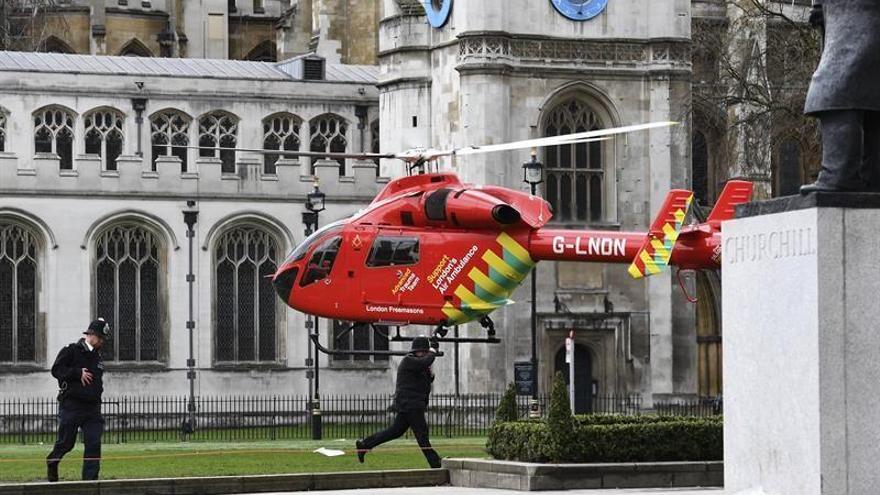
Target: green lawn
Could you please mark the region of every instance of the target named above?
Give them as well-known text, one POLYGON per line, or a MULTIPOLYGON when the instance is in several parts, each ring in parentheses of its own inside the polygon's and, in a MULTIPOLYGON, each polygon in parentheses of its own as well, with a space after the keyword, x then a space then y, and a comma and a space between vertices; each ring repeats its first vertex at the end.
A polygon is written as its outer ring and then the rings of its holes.
MULTIPOLYGON (((101 479, 209 476, 346 471, 427 468, 427 464, 414 439, 402 439, 384 445, 368 454, 364 464, 358 464, 354 451, 354 439, 320 441, 282 441, 264 442, 104 444, 102 456, 101 479), (328 457, 311 452, 320 447, 345 450, 346 456, 328 457)), ((18 446, 0 445, 0 482, 29 481, 43 480, 45 476, 45 457, 51 449, 51 445, 36 445, 18 446)), ((485 457, 485 437, 438 438, 431 441, 441 457, 485 457)), ((60 475, 63 480, 79 480, 83 446, 79 442, 75 449, 66 456, 61 464, 60 475)))

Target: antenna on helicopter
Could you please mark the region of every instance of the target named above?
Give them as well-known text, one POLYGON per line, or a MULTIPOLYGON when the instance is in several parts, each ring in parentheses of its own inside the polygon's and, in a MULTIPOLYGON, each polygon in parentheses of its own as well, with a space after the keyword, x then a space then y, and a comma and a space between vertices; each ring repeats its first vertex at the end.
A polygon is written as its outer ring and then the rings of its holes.
POLYGON ((421 175, 426 173, 425 167, 426 169, 427 158, 421 157, 414 162, 408 165, 407 169, 408 175, 412 176, 415 171, 417 175, 421 175))

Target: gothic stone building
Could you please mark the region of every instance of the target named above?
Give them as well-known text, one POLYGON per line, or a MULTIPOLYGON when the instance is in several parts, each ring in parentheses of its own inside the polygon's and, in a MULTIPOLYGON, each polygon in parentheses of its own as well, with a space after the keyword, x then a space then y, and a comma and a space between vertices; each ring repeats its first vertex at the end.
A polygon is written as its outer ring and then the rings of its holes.
POLYGON ((284 60, 294 56, 315 52, 331 61, 349 64, 376 64, 375 42, 379 16, 378 4, 373 0, 198 0, 4 0, 0 5, 0 49, 78 54, 227 59, 266 61, 284 60))
MULTIPOLYGON (((305 57, 277 65, 258 62, 184 59, 162 59, 0 52, 0 344, 0 390, 4 396, 53 396, 55 385, 46 372, 59 348, 78 338, 88 321, 99 315, 109 319, 114 335, 104 353, 111 373, 105 383, 109 394, 161 395, 186 391, 188 239, 182 213, 189 200, 200 210, 195 233, 195 353, 200 394, 306 394, 304 366, 308 350, 304 316, 283 306, 267 278, 290 249, 303 239, 302 211, 316 175, 327 198, 327 210, 320 214, 321 224, 352 214, 369 201, 383 185, 373 162, 299 160, 219 150, 223 147, 358 151, 371 144, 370 122, 378 118, 375 67, 324 65, 320 80, 303 80, 305 57), (172 148, 198 144, 202 149, 172 148)), ((391 382, 388 361, 323 360, 326 393, 368 389, 377 380, 391 382)), ((339 344, 362 348, 388 346, 382 335, 353 337, 339 344)), ((324 330, 325 346, 332 340, 324 330)))

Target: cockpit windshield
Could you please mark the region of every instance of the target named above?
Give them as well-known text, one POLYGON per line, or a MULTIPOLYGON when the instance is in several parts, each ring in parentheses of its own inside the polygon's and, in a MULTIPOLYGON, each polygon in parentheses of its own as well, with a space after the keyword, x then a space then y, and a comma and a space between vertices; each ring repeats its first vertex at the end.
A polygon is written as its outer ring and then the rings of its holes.
POLYGON ((341 232, 343 228, 343 224, 347 219, 342 219, 329 224, 319 229, 308 237, 293 250, 287 257, 284 262, 285 265, 294 261, 302 259, 313 244, 319 239, 326 235, 324 234, 341 232))

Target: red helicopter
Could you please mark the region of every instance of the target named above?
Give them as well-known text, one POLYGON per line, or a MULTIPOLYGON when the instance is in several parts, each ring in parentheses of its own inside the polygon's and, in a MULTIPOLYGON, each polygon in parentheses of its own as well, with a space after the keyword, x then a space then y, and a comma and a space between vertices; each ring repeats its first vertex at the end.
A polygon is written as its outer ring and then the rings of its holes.
MULTIPOLYGON (((453 172, 410 175, 389 182, 364 211, 325 226, 300 243, 279 266, 273 278, 275 290, 288 306, 308 314, 360 324, 398 326, 413 324, 436 326, 435 335, 443 336, 447 327, 477 320, 494 336, 494 328, 488 314, 512 302, 510 296, 539 260, 559 260, 629 264, 629 273, 636 278, 653 275, 675 265, 680 270, 720 269, 721 257, 720 222, 733 217, 735 205, 748 201, 753 190, 750 181, 729 181, 704 224, 684 224, 694 194, 686 190, 670 190, 648 232, 617 232, 544 228, 553 215, 549 203, 539 197, 502 187, 463 184, 453 172)), ((445 151, 415 150, 398 154, 338 154, 333 157, 399 158, 418 166, 438 157, 591 141, 626 132, 670 124, 656 123, 488 146, 445 151)))

